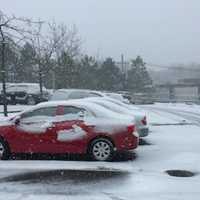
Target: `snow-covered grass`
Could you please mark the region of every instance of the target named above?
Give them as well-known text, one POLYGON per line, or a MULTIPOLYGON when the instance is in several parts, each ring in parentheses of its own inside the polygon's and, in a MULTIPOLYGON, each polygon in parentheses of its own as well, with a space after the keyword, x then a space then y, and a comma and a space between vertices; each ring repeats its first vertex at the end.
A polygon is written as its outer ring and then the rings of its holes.
POLYGON ((60 200, 72 199, 81 200, 89 199, 94 200, 128 200, 132 199, 143 200, 154 200, 159 199, 170 200, 185 199, 199 200, 200 196, 200 149, 199 145, 200 137, 200 127, 193 125, 176 125, 185 119, 181 117, 168 113, 160 112, 151 108, 146 110, 148 119, 150 124, 165 124, 169 123, 175 125, 165 126, 150 126, 151 133, 146 139, 151 145, 141 146, 135 151, 137 156, 135 160, 125 162, 101 163, 81 161, 36 161, 32 160, 26 161, 0 161, 0 176, 1 178, 10 176, 11 179, 14 174, 19 175, 15 178, 18 182, 7 182, 3 179, 0 179, 0 199, 6 199, 15 200, 20 199, 25 200, 36 200, 40 199, 49 200, 55 199, 60 200), (165 173, 165 170, 178 169, 190 170, 196 174, 194 177, 186 178, 171 177, 165 173), (129 173, 120 173, 116 174, 111 171, 122 170, 129 171, 129 173), (38 171, 42 172, 38 175, 38 171), (108 174, 106 171, 110 171, 108 174))

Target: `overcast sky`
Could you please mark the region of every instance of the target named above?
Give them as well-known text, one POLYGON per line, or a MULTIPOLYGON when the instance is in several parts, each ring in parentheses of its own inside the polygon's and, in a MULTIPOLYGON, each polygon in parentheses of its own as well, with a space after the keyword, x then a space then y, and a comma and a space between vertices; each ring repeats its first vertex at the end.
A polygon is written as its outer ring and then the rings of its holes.
POLYGON ((152 63, 166 65, 177 63, 188 63, 193 62, 200 63, 200 0, 0 0, 0 9, 4 12, 10 14, 14 14, 18 16, 31 17, 35 19, 40 18, 46 20, 50 20, 54 19, 58 22, 63 22, 70 25, 75 24, 78 28, 80 34, 83 40, 83 49, 91 55, 95 56, 99 54, 100 58, 110 56, 119 61, 122 52, 126 59, 133 58, 140 54, 147 63, 152 63))

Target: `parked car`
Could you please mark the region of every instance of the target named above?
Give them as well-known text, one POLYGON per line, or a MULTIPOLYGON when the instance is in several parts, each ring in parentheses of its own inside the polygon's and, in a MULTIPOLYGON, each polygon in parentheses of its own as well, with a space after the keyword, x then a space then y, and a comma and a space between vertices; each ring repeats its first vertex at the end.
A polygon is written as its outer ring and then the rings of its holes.
POLYGON ((98 91, 93 90, 77 89, 59 89, 55 91, 51 96, 50 101, 64 100, 79 99, 85 98, 88 97, 102 97, 107 96, 103 93, 98 91))
POLYGON ((125 97, 121 94, 117 93, 106 93, 107 96, 114 99, 121 101, 121 102, 129 104, 130 102, 127 98, 123 98, 125 97))
POLYGON ((141 109, 132 105, 127 104, 122 102, 122 101, 111 98, 104 94, 100 92, 91 90, 87 90, 69 89, 60 89, 55 92, 52 96, 50 100, 52 101, 57 100, 55 101, 60 101, 74 99, 88 99, 93 102, 101 105, 102 106, 115 112, 115 116, 117 111, 117 113, 132 115, 130 116, 135 117, 137 130, 140 136, 140 137, 144 137, 148 135, 149 133, 149 129, 147 125, 147 119, 145 114, 141 112, 141 109), (101 102, 101 101, 101 100, 105 102, 101 102))
POLYGON ((62 100, 79 99, 90 97, 108 97, 119 100, 120 101, 125 103, 129 103, 128 99, 125 99, 122 94, 113 93, 103 92, 94 90, 76 89, 58 89, 60 90, 56 90, 52 95, 50 99, 51 101, 62 100))
POLYGON ((34 105, 41 102, 46 101, 48 100, 49 96, 49 94, 46 88, 44 86, 43 89, 43 93, 42 98, 40 94, 40 89, 39 84, 35 83, 16 83, 16 84, 8 86, 6 89, 6 96, 8 103, 13 104, 21 103, 23 104, 34 105))
POLYGON ((122 115, 117 115, 103 107, 89 102, 82 102, 74 100, 75 101, 67 101, 49 102, 41 103, 19 114, 0 123, 0 159, 8 159, 11 153, 48 153, 53 154, 62 153, 72 153, 89 154, 92 159, 99 161, 108 161, 113 159, 115 151, 120 151, 129 150, 137 148, 139 138, 135 128, 134 121, 129 117, 122 115))
POLYGON ((140 137, 144 137, 148 135, 149 133, 149 129, 147 125, 147 119, 145 114, 140 111, 142 110, 137 107, 130 104, 124 103, 121 101, 117 99, 111 98, 101 92, 90 90, 69 89, 60 89, 55 92, 52 96, 50 100, 53 101, 60 101, 74 99, 89 99, 95 103, 100 104, 104 107, 113 111, 118 113, 131 115, 135 117, 136 122, 136 126, 140 137), (101 100, 106 101, 103 106, 101 100))
POLYGON ((135 119, 135 123, 137 130, 138 133, 140 137, 144 137, 148 135, 149 133, 149 129, 147 125, 147 119, 145 114, 138 110, 135 110, 131 109, 131 106, 129 109, 120 105, 119 105, 116 103, 114 103, 118 100, 112 101, 112 98, 110 102, 110 98, 106 98, 90 97, 92 98, 88 98, 84 99, 84 100, 95 103, 104 107, 116 113, 116 115, 120 113, 121 114, 128 115, 134 118, 135 119))
POLYGON ((154 104, 154 99, 151 93, 147 93, 143 92, 144 93, 140 92, 142 93, 134 93, 132 96, 131 101, 130 99, 131 103, 138 104, 154 104))

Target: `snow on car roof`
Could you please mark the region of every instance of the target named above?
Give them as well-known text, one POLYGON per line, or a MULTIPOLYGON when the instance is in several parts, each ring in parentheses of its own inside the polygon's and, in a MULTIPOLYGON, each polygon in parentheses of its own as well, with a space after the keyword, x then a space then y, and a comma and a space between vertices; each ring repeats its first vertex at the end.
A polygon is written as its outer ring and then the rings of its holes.
POLYGON ((60 91, 63 92, 75 92, 73 91, 83 92, 96 93, 102 96, 105 96, 105 94, 101 92, 96 90, 84 89, 77 89, 69 88, 71 89, 61 88, 63 89, 59 89, 54 92, 60 91))
POLYGON ((109 100, 107 98, 97 97, 88 97, 90 98, 86 98, 83 100, 95 103, 104 107, 111 110, 111 111, 122 114, 128 115, 135 118, 136 119, 140 121, 140 120, 144 118, 146 114, 142 112, 140 112, 137 110, 132 110, 130 107, 129 109, 125 107, 119 105, 111 101, 107 101, 109 100))
POLYGON ((12 83, 12 86, 39 86, 39 83, 12 83))
MULTIPOLYGON (((12 83, 14 84, 9 84, 7 88, 7 92, 11 92, 22 91, 26 91, 30 93, 38 93, 38 92, 40 89, 40 87, 38 83, 12 83)), ((43 85, 42 89, 46 91, 46 89, 43 85)))
POLYGON ((104 107, 91 102, 83 101, 81 98, 80 100, 76 100, 58 101, 53 101, 45 102, 38 104, 37 105, 32 107, 33 108, 28 109, 21 113, 29 112, 36 109, 46 107, 61 106, 59 105, 66 106, 76 106, 87 110, 92 112, 98 117, 114 118, 117 119, 127 120, 131 122, 133 122, 133 118, 121 114, 117 114, 114 112, 108 109, 104 108, 104 107))
POLYGON ((112 110, 119 113, 130 113, 131 111, 126 108, 125 108, 110 101, 107 101, 106 98, 90 97, 92 98, 85 98, 85 100, 91 102, 96 103, 100 103, 98 104, 104 106, 102 107, 107 107, 112 110))

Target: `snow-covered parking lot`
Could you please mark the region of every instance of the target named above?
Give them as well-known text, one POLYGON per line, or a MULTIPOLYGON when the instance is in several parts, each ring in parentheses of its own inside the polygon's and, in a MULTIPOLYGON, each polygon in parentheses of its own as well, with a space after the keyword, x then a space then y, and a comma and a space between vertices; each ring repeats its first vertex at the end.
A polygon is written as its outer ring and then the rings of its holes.
MULTIPOLYGON (((181 199, 200 199, 200 148, 199 144, 200 138, 200 106, 195 105, 175 104, 154 104, 156 105, 140 106, 146 111, 150 127, 150 135, 145 139, 148 145, 141 145, 135 152, 136 158, 128 161, 107 163, 103 162, 72 161, 68 160, 59 161, 53 160, 27 160, 18 160, 0 161, 0 199, 15 200, 31 200, 40 199, 49 200, 53 199, 62 200, 70 199, 113 200, 144 199, 164 199, 168 200, 181 199), (168 175, 165 170, 188 170, 194 173, 194 177, 173 177, 168 175)), ((13 106, 8 109, 16 110, 25 108, 22 106, 13 106)))

